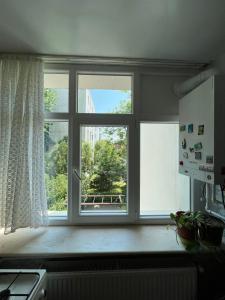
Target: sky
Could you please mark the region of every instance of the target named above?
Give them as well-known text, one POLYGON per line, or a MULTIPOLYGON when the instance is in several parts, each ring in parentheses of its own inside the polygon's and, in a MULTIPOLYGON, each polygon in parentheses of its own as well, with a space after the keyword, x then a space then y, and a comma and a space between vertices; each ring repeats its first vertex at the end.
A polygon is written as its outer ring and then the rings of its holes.
POLYGON ((94 102, 96 113, 105 113, 112 112, 119 104, 122 100, 124 100, 128 99, 129 95, 128 93, 123 92, 119 90, 101 90, 94 89, 90 90, 93 102, 94 102))

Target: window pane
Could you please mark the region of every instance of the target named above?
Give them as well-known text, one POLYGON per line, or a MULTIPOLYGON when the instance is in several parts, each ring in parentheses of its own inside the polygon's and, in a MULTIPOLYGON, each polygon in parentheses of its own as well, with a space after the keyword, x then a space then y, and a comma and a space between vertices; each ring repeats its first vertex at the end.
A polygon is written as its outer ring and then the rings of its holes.
POLYGON ((179 128, 178 124, 141 124, 141 156, 140 167, 141 165, 140 174, 140 210, 142 215, 161 214, 168 214, 171 212, 178 210, 186 210, 190 209, 190 181, 189 177, 182 175, 178 173, 178 142, 179 128))
POLYGON ((44 101, 45 111, 48 112, 68 112, 68 102, 69 88, 69 75, 67 74, 44 74, 44 101))
POLYGON ((127 175, 128 157, 127 144, 128 140, 127 135, 127 126, 108 127, 86 126, 81 126, 81 192, 80 211, 83 212, 127 212, 127 175))
POLYGON ((45 178, 46 190, 48 205, 48 211, 50 216, 63 216, 67 215, 68 184, 68 173, 67 169, 68 161, 68 123, 64 121, 55 121, 53 122, 45 122, 44 130, 45 146, 45 178))
POLYGON ((112 75, 78 75, 78 113, 109 113, 122 114, 120 113, 128 114, 132 113, 132 76, 112 75))

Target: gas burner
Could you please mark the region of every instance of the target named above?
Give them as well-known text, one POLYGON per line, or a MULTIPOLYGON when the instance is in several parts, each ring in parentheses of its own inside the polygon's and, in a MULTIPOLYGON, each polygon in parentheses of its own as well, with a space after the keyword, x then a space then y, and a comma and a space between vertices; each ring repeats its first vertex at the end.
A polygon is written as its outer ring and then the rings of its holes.
POLYGON ((45 270, 9 270, 5 269, 0 271, 0 300, 26 300, 45 299, 45 289, 44 284, 45 280, 45 270))

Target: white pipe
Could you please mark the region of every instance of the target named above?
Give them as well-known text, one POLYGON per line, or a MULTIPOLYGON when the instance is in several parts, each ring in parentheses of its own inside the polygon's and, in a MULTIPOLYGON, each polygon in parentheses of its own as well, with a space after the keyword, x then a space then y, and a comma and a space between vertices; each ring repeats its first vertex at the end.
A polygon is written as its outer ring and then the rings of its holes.
POLYGON ((180 84, 175 84, 174 89, 175 94, 180 97, 184 96, 185 95, 190 92, 202 83, 208 79, 212 76, 220 73, 219 69, 214 67, 213 67, 211 68, 210 68, 189 79, 180 84))
POLYGON ((206 192, 205 199, 206 197, 205 211, 211 215, 218 218, 223 221, 225 221, 225 217, 220 214, 213 211, 209 209, 209 202, 208 204, 210 197, 212 202, 213 198, 213 186, 209 185, 211 184, 206 183, 206 192))
POLYGON ((204 210, 211 215, 216 217, 223 221, 225 221, 225 218, 221 215, 209 209, 204 208, 206 209, 204 210))

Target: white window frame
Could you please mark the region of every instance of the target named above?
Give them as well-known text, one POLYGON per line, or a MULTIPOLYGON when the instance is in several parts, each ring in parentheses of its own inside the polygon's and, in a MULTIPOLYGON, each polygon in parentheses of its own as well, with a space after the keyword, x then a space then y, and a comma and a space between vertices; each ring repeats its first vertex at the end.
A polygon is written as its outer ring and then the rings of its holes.
MULTIPOLYGON (((156 115, 154 119, 140 116, 139 109, 141 95, 140 86, 140 82, 141 74, 147 70, 130 66, 87 65, 77 64, 46 64, 44 73, 65 73, 69 74, 69 109, 68 113, 45 113, 45 120, 54 121, 69 121, 68 138, 69 143, 68 152, 68 217, 50 217, 49 225, 70 225, 93 224, 167 224, 171 222, 169 216, 140 216, 140 124, 144 122, 161 123, 172 123, 177 122, 176 116, 163 116, 159 119, 156 115), (80 170, 80 125, 97 125, 101 126, 108 125, 114 126, 115 125, 128 126, 128 213, 122 213, 114 214, 105 212, 104 214, 95 212, 95 214, 91 213, 85 213, 79 214, 80 205, 79 182, 73 175, 73 169, 80 170), (88 113, 77 113, 78 103, 77 94, 78 74, 111 75, 127 75, 132 76, 132 114, 88 113)), ((190 183, 191 195, 190 201, 192 204, 192 186, 190 183)))

